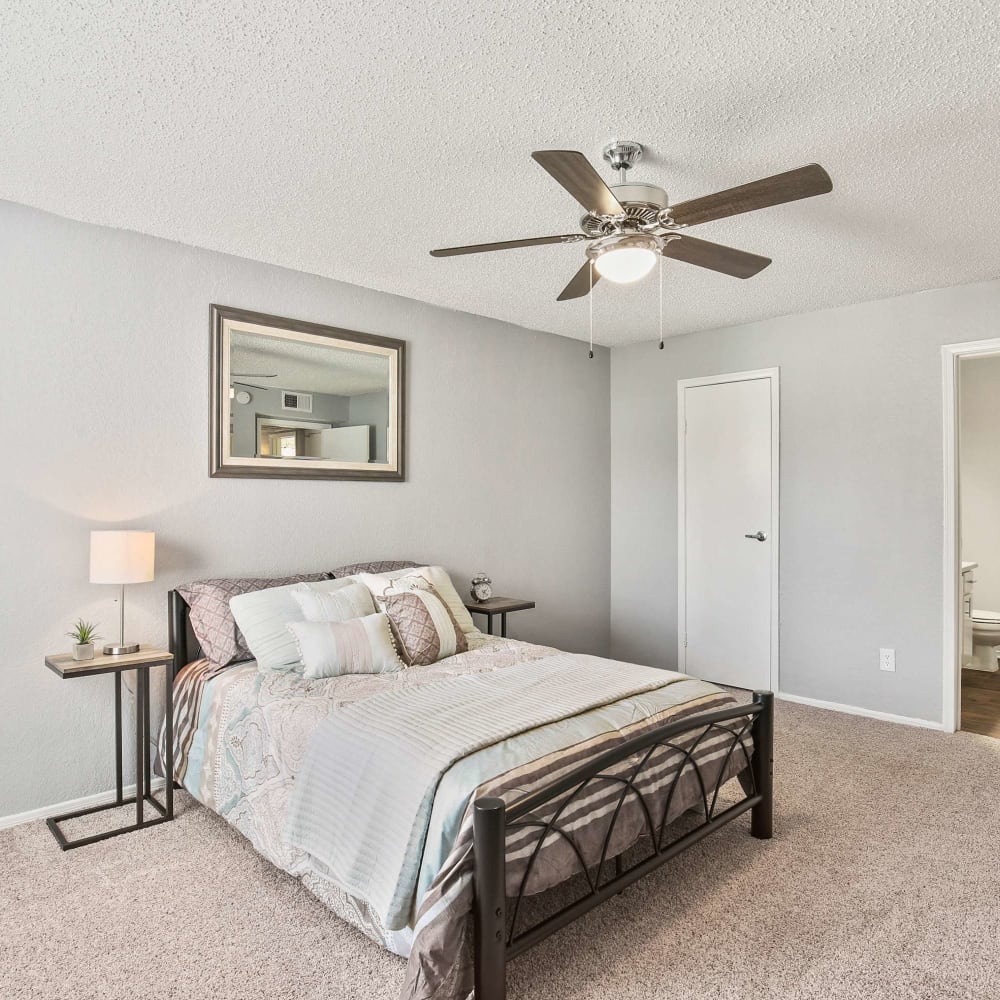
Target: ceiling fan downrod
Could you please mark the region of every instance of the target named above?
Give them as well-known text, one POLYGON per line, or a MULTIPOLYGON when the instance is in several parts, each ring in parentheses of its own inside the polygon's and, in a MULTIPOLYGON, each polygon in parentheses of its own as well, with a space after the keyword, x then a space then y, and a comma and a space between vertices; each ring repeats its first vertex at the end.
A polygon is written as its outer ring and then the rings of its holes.
POLYGON ((619 183, 626 184, 626 174, 642 157, 643 147, 640 143, 622 140, 615 140, 604 147, 602 154, 604 159, 610 164, 612 169, 618 172, 619 183))

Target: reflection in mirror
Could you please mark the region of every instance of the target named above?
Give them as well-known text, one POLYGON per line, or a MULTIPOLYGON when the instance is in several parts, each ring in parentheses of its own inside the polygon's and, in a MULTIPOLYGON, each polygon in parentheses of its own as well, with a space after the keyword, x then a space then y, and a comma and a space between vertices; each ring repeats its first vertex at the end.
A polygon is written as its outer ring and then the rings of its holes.
POLYGON ((218 356, 214 381, 220 429, 229 428, 219 443, 220 463, 213 462, 213 475, 284 475, 347 478, 402 478, 400 381, 402 342, 214 307, 213 328, 218 356))
POLYGON ((231 336, 230 357, 232 399, 232 455, 243 457, 287 457, 355 462, 386 462, 389 414, 389 363, 386 357, 363 352, 280 340, 234 329, 231 336))

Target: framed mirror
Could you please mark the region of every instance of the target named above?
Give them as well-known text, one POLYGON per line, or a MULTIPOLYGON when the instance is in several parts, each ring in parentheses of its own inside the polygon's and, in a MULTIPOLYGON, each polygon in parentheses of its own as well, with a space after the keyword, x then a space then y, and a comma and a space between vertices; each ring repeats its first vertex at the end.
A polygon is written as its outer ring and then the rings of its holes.
POLYGON ((211 305, 211 476, 219 477, 331 479, 403 481, 404 477, 404 341, 222 306, 211 305))

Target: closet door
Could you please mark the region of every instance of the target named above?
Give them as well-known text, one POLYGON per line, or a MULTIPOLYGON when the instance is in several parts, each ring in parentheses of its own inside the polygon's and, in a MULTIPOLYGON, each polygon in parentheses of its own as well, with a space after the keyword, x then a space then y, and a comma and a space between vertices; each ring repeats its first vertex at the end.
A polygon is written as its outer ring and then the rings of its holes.
POLYGON ((772 689, 777 682, 777 371, 734 374, 679 383, 679 661, 681 670, 707 680, 748 689, 772 689))

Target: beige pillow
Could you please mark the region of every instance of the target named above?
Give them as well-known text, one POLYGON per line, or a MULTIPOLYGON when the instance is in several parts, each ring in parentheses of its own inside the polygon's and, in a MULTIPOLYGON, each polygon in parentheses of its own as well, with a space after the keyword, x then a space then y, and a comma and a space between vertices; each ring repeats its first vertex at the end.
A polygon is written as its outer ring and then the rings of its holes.
POLYGON ((400 671, 406 666, 397 651, 388 618, 385 614, 377 613, 342 622, 324 621, 291 622, 287 627, 297 645, 304 668, 304 675, 308 680, 351 674, 370 674, 400 671))
POLYGON ((321 591, 304 584, 292 590, 292 595, 307 622, 342 622, 374 614, 376 610, 371 592, 363 583, 352 582, 339 589, 331 591, 321 591))
POLYGON ((454 586, 446 570, 439 566, 427 566, 414 569, 407 569, 381 574, 358 573, 354 579, 366 585, 373 595, 377 595, 386 589, 387 584, 391 584, 394 589, 401 590, 421 586, 419 581, 423 580, 431 585, 447 607, 462 633, 468 637, 481 634, 474 624, 471 616, 454 586))

